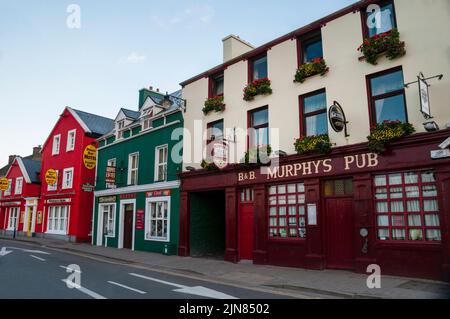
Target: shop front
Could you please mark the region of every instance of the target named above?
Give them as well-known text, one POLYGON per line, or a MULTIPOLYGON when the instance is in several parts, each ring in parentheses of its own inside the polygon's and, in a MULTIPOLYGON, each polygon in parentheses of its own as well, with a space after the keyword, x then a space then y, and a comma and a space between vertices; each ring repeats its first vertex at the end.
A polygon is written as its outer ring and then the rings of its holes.
POLYGON ((1 230, 3 234, 8 236, 19 235, 19 232, 22 233, 23 227, 23 221, 24 201, 20 199, 16 199, 12 200, 6 200, 0 201, 0 209, 2 212, 1 216, 4 218, 1 221, 2 225, 1 230))
POLYGON ((38 217, 36 222, 38 231, 40 232, 36 233, 36 237, 40 237, 76 242, 77 240, 73 230, 69 227, 76 227, 75 223, 71 222, 71 214, 76 208, 76 203, 74 200, 73 195, 67 194, 62 194, 59 196, 44 197, 43 204, 43 215, 39 211, 37 215, 38 217), (40 218, 41 214, 44 218, 40 218))
POLYGON ((450 134, 449 129, 434 133, 421 133, 391 144, 388 151, 382 155, 369 152, 366 144, 335 148, 330 155, 322 156, 287 156, 280 158, 279 165, 262 170, 258 167, 231 166, 219 171, 195 171, 181 174, 180 231, 179 255, 184 256, 193 255, 193 248, 200 238, 207 240, 211 231, 208 223, 198 224, 200 220, 210 220, 211 228, 216 230, 216 234, 222 234, 224 259, 231 262, 250 259, 256 264, 265 264, 321 270, 326 269, 339 269, 365 273, 369 265, 378 264, 383 274, 450 280, 450 244, 448 235, 450 206, 450 158, 433 159, 431 154, 450 134), (219 218, 223 223, 224 231, 220 233, 214 220, 219 218), (220 194, 221 200, 211 200, 210 192, 220 194), (204 218, 198 218, 199 212, 203 212, 204 218))

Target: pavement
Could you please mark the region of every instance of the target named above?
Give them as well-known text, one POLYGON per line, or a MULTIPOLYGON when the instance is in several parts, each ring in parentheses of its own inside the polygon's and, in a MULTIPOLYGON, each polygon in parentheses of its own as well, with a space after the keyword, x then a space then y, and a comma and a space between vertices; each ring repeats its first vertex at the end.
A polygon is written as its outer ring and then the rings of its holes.
MULTIPOLYGON (((103 264, 93 268, 103 273, 102 269, 108 264, 127 268, 119 270, 120 274, 127 274, 124 278, 114 279, 114 272, 104 278, 104 282, 120 279, 124 282, 129 282, 130 273, 138 271, 150 272, 151 278, 162 277, 177 283, 184 280, 183 286, 190 287, 201 285, 228 296, 247 299, 297 298, 306 299, 442 299, 450 299, 450 284, 437 281, 382 275, 380 289, 368 289, 366 282, 368 277, 363 274, 357 274, 352 272, 328 270, 320 271, 270 266, 254 265, 248 262, 236 264, 214 259, 168 256, 152 253, 102 247, 38 238, 19 238, 15 240, 8 238, 0 237, 0 249, 5 246, 14 246, 19 244, 37 250, 43 249, 54 254, 61 253, 82 258, 85 263, 88 258, 91 263, 97 262, 103 264)), ((162 294, 161 298, 171 298, 171 294, 162 294)), ((192 298, 192 295, 181 296, 177 294, 178 298, 192 298)), ((131 282, 131 287, 135 287, 137 283, 131 282)), ((5 298, 4 294, 0 292, 0 298, 5 298)), ((4 267, 4 262, 0 262, 0 267, 4 267)))

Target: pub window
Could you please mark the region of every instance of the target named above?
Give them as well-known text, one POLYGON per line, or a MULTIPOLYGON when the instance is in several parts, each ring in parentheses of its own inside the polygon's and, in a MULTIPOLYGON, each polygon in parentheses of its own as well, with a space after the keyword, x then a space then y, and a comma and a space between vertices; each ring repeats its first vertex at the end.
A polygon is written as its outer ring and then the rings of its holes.
POLYGON ((222 71, 210 77, 210 87, 211 91, 210 92, 210 98, 219 96, 223 96, 224 92, 224 72, 222 71))
POLYGON ((147 203, 145 230, 146 234, 146 240, 169 241, 169 215, 170 197, 165 198, 159 198, 149 199, 147 203))
POLYGON ((274 185, 269 187, 269 237, 273 239, 302 239, 306 238, 306 225, 305 192, 305 187, 303 183, 294 183, 296 184, 274 185))
POLYGON ((114 204, 104 204, 106 205, 101 205, 101 211, 103 215, 104 231, 104 235, 110 237, 115 237, 115 209, 116 205, 114 204))
POLYGON ((268 73, 267 56, 265 53, 263 56, 258 57, 251 60, 249 60, 250 72, 250 82, 268 77, 268 73))
POLYGON ((325 90, 320 90, 300 97, 300 114, 302 114, 301 131, 303 136, 313 136, 317 135, 328 134, 327 109, 326 93, 325 90))
POLYGON ((208 145, 210 142, 223 140, 224 136, 224 120, 220 120, 210 123, 207 124, 207 139, 208 145))
POLYGON ((301 55, 300 60, 302 64, 310 62, 315 59, 319 58, 323 58, 323 51, 321 31, 319 30, 315 32, 310 34, 309 34, 304 37, 299 39, 300 47, 301 48, 300 53, 301 55))
POLYGON ((263 108, 249 112, 249 132, 250 136, 249 143, 249 147, 250 149, 263 147, 269 145, 269 130, 268 111, 268 107, 263 108))
POLYGON ((372 118, 372 125, 380 124, 386 121, 400 121, 406 123, 407 121, 407 115, 403 72, 401 68, 382 72, 383 73, 370 76, 369 75, 368 80, 370 96, 370 103, 372 118))
POLYGON ((384 175, 378 175, 374 177, 375 197, 375 206, 377 226, 377 235, 379 240, 386 241, 434 242, 441 241, 441 235, 439 214, 438 195, 435 174, 431 171, 396 173, 384 175))
POLYGON ((365 8, 363 13, 365 30, 365 37, 372 37, 376 35, 388 32, 397 27, 396 17, 394 5, 392 0, 390 1, 384 1, 378 4, 380 8, 380 11, 367 12, 367 8, 365 8))

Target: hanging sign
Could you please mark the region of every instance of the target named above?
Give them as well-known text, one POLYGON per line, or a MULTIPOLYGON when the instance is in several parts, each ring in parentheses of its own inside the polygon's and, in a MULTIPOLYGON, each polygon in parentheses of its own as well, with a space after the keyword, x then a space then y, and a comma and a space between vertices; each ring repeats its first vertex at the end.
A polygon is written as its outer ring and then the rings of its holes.
POLYGON ((92 145, 88 145, 85 149, 83 155, 83 162, 86 168, 90 170, 94 169, 96 167, 97 155, 97 149, 96 147, 92 145))
POLYGON ((347 122, 345 114, 341 106, 338 102, 335 101, 334 103, 329 109, 328 115, 330 124, 334 131, 338 132, 339 133, 345 130, 345 136, 348 137, 347 130, 347 122))
POLYGON ((9 186, 9 180, 7 178, 3 177, 4 178, 0 178, 0 191, 4 191, 8 190, 9 186))
POLYGON ((425 118, 428 119, 432 117, 431 114, 430 108, 429 93, 429 86, 425 79, 418 77, 420 100, 421 111, 425 118))
POLYGON ((221 141, 222 142, 212 142, 208 144, 207 149, 207 154, 212 161, 216 166, 217 168, 221 169, 225 169, 228 165, 229 161, 228 156, 229 153, 228 146, 225 142, 221 141))
POLYGON ((54 186, 57 182, 58 175, 56 170, 52 169, 48 169, 45 175, 45 180, 47 184, 47 185, 54 186))

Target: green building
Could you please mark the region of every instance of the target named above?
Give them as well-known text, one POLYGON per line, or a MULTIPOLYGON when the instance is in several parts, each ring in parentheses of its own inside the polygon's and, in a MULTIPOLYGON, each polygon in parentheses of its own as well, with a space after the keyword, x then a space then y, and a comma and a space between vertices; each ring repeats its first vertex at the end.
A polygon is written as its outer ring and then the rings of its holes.
POLYGON ((139 111, 121 109, 115 120, 115 129, 99 139, 95 200, 92 234, 92 241, 94 245, 170 254, 176 254, 179 236, 179 205, 180 198, 179 189, 180 183, 176 174, 181 170, 182 148, 181 134, 175 134, 175 141, 172 137, 174 130, 183 128, 183 118, 184 102, 181 98, 181 91, 169 95, 142 88, 139 95, 139 111))

